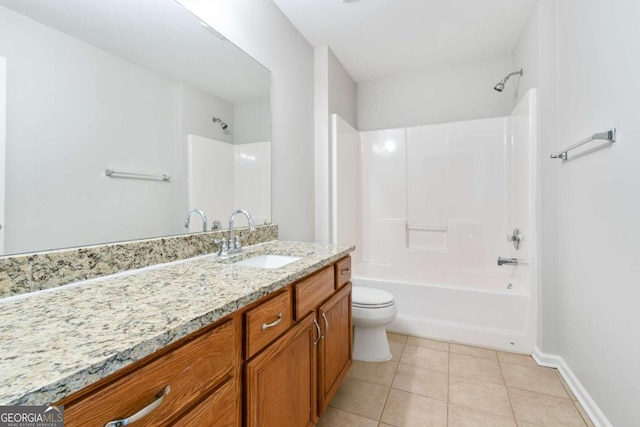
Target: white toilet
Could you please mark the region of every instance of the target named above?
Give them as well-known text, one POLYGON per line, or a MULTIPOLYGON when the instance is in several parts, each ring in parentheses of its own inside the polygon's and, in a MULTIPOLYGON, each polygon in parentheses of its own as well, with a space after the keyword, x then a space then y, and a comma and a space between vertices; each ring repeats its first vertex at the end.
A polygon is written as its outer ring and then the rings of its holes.
POLYGON ((364 287, 352 287, 352 318, 354 329, 353 359, 368 362, 380 362, 390 360, 392 356, 389 347, 385 327, 396 318, 397 310, 392 293, 376 289, 364 287))

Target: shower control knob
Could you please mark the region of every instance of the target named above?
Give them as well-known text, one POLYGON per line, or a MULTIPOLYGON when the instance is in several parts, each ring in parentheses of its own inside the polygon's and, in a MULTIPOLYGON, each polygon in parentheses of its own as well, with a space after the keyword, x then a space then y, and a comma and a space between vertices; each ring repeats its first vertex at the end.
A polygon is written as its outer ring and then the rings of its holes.
POLYGON ((522 236, 519 229, 515 228, 510 236, 508 234, 506 238, 507 242, 512 242, 515 249, 518 250, 522 239, 522 236))

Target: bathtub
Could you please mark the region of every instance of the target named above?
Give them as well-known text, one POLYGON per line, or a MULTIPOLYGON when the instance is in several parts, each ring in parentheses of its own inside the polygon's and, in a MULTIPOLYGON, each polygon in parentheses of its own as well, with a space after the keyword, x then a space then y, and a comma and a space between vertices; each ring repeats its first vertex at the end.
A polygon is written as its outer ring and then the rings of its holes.
POLYGON ((352 280, 353 286, 369 287, 384 290, 393 294, 398 310, 398 317, 387 327, 388 331, 420 337, 451 341, 522 353, 531 354, 533 343, 529 330, 531 299, 525 288, 518 283, 504 277, 486 277, 481 287, 408 282, 397 280, 384 280, 355 274, 352 280))

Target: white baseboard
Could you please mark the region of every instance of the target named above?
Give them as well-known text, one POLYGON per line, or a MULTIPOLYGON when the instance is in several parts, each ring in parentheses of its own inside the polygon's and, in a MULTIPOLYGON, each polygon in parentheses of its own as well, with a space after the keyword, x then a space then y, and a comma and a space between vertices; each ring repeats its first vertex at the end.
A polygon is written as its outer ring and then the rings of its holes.
POLYGON ((538 365, 546 367, 556 368, 559 372, 593 423, 597 427, 613 427, 604 414, 581 383, 565 361, 561 356, 552 354, 544 353, 536 347, 534 347, 532 356, 538 365))

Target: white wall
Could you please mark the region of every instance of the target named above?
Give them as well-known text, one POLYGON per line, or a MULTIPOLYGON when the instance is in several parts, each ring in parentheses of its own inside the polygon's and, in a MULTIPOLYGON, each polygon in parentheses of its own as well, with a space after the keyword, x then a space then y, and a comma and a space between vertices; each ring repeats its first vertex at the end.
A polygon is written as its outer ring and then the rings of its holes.
POLYGON ((271 101, 273 126, 272 138, 273 220, 279 224, 280 239, 314 240, 314 176, 313 109, 314 105, 313 82, 313 49, 271 0, 222 0, 214 2, 203 0, 179 0, 182 4, 189 8, 226 37, 272 71, 272 97, 271 101))
POLYGON ((512 78, 502 94, 493 90, 494 85, 508 73, 515 70, 511 56, 492 60, 431 69, 422 73, 397 76, 376 80, 358 82, 357 94, 358 98, 358 129, 362 131, 406 127, 505 116, 509 114, 514 106, 513 97, 516 80, 512 78))
POLYGON ((538 327, 537 346, 547 352, 555 354, 560 353, 560 341, 558 323, 558 281, 557 277, 558 255, 558 171, 559 163, 549 159, 549 154, 557 149, 556 64, 556 0, 539 0, 530 18, 514 53, 514 66, 525 68, 525 74, 518 82, 516 96, 518 101, 531 87, 538 87, 538 141, 539 147, 538 166, 538 198, 537 202, 538 228, 538 272, 539 276, 538 303, 538 327))
POLYGON ((329 114, 337 114, 354 128, 358 129, 357 114, 357 85, 339 60, 329 47, 327 61, 328 65, 329 97, 329 114))
POLYGON ((332 128, 331 115, 335 113, 353 127, 357 128, 357 88, 356 84, 330 48, 326 46, 314 48, 314 83, 315 105, 314 115, 315 129, 315 240, 322 242, 328 242, 333 234, 331 221, 332 199, 330 185, 331 164, 330 160, 332 128))
POLYGON ((558 146, 564 147, 592 134, 616 126, 619 130, 619 140, 611 146, 580 156, 570 153, 568 161, 558 166, 558 246, 559 250, 558 283, 559 332, 561 354, 615 427, 637 425, 640 415, 640 370, 638 366, 640 311, 637 306, 640 299, 640 263, 637 258, 640 251, 640 167, 640 115, 637 108, 640 94, 640 54, 638 48, 640 37, 640 3, 636 1, 584 0, 564 0, 557 3, 558 146))
POLYGON ((640 395, 640 370, 637 366, 640 344, 636 338, 640 322, 638 278, 640 271, 637 255, 640 251, 639 203, 640 177, 637 161, 640 156, 640 124, 636 102, 640 95, 640 76, 632 72, 640 66, 636 42, 640 37, 640 3, 630 1, 582 0, 540 0, 514 55, 515 61, 537 65, 537 80, 529 83, 540 87, 540 154, 541 280, 542 332, 538 344, 544 352, 560 354, 611 423, 617 426, 635 425, 640 417, 636 396, 640 395), (618 143, 584 154, 570 153, 568 162, 549 159, 550 154, 593 133, 605 130, 613 126, 619 129, 618 143))

